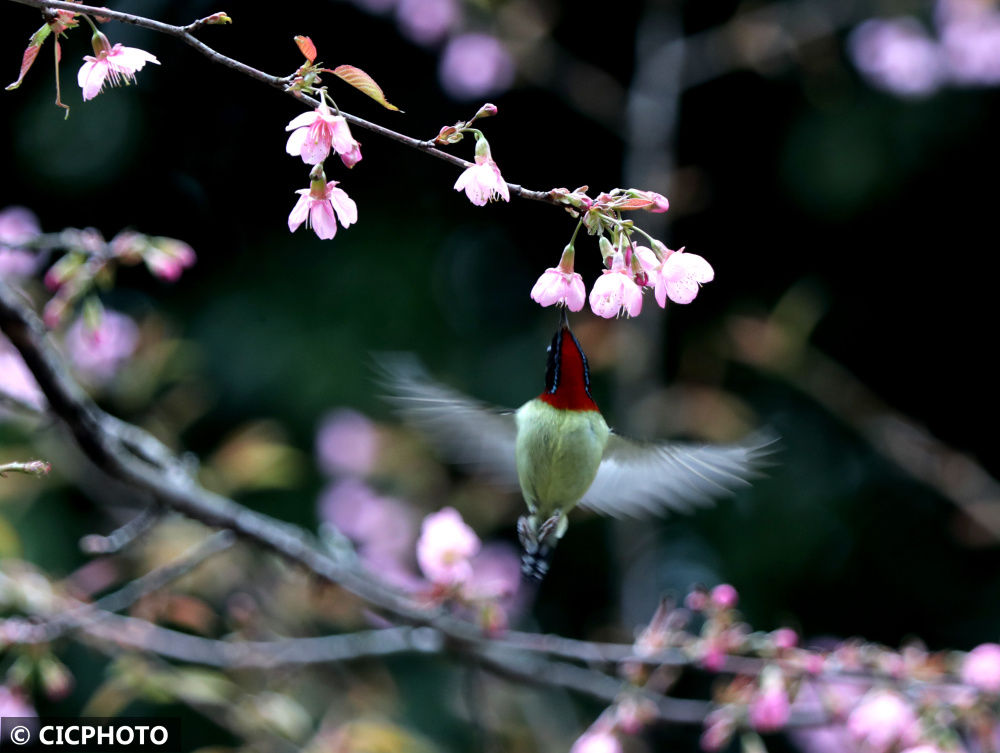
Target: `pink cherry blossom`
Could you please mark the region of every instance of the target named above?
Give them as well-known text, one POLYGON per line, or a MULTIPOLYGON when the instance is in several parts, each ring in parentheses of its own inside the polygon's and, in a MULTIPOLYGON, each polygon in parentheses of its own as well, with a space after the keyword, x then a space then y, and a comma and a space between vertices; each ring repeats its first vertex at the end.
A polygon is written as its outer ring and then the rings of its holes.
POLYGON ((586 732, 578 738, 570 749, 570 753, 622 753, 622 746, 618 739, 611 731, 604 729, 596 730, 592 729, 586 732))
POLYGON ((630 316, 635 317, 641 312, 642 302, 642 291, 632 277, 631 269, 625 266, 623 254, 619 251, 613 254, 612 266, 610 270, 605 270, 594 284, 589 297, 590 306, 594 313, 604 318, 613 318, 623 310, 630 316))
POLYGON ((509 202, 510 198, 508 186, 502 177, 498 167, 488 152, 482 155, 477 154, 475 158, 475 164, 467 168, 459 177, 453 188, 459 191, 464 190, 470 201, 477 206, 483 206, 490 201, 500 198, 509 202))
POLYGON ((328 156, 331 150, 339 154, 343 163, 350 168, 361 160, 360 144, 353 137, 346 119, 341 115, 334 115, 324 101, 314 111, 303 113, 293 119, 285 128, 292 131, 286 143, 286 152, 293 156, 300 156, 306 164, 316 165, 322 163, 328 156))
POLYGON ((379 450, 379 440, 375 424, 365 416, 353 410, 342 409, 332 412, 324 417, 316 438, 316 450, 320 468, 328 474, 348 474, 365 475, 371 472, 377 459, 379 450))
POLYGON ((896 745, 914 745, 919 735, 919 721, 909 702, 901 694, 890 690, 876 689, 868 692, 847 718, 847 729, 851 737, 871 753, 883 753, 896 745))
POLYGON ((583 307, 586 297, 585 287, 581 275, 574 272, 567 273, 557 268, 549 268, 538 279, 531 291, 530 297, 542 306, 549 306, 555 304, 566 305, 572 312, 580 311, 583 307))
POLYGON ((103 383, 112 379, 134 352, 139 340, 139 329, 129 316, 106 309, 101 315, 99 325, 93 329, 81 317, 72 324, 66 335, 66 346, 71 359, 78 372, 94 383, 103 383))
POLYGON ((990 693, 1000 693, 1000 645, 993 643, 985 643, 976 647, 966 655, 961 668, 961 677, 963 682, 990 693))
POLYGON ((94 37, 95 56, 84 56, 85 62, 78 74, 78 83, 82 89, 84 101, 92 99, 98 95, 107 81, 112 86, 117 86, 124 82, 131 83, 135 81, 135 74, 148 62, 159 64, 157 58, 151 54, 138 48, 126 47, 118 43, 111 47, 106 37, 97 31, 94 37))
POLYGON ((417 560, 421 570, 428 579, 434 583, 442 585, 458 585, 468 580, 472 573, 470 559, 479 551, 481 543, 474 531, 462 520, 461 515, 453 508, 447 507, 436 513, 429 515, 424 519, 421 529, 421 534, 417 544, 417 560))
POLYGON ((311 188, 296 191, 300 196, 288 219, 289 230, 294 233, 305 221, 307 227, 311 227, 320 239, 333 239, 337 230, 337 219, 345 229, 357 221, 358 214, 355 202, 341 189, 337 188, 338 181, 329 181, 324 185, 322 181, 314 181, 311 188))
POLYGON ((701 284, 714 280, 714 270, 704 258, 695 254, 684 253, 684 249, 672 251, 663 247, 662 259, 657 257, 653 251, 645 247, 637 247, 636 254, 643 269, 648 275, 650 285, 655 287, 655 297, 659 306, 665 307, 667 298, 676 303, 684 304, 689 303, 697 296, 701 284))

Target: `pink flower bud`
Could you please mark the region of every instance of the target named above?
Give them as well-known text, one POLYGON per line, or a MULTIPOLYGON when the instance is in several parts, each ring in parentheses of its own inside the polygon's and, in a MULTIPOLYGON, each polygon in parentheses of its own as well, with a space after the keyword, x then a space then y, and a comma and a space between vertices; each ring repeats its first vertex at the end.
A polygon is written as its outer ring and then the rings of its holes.
POLYGON ((735 607, 738 602, 738 594, 735 588, 729 584, 721 584, 712 589, 710 597, 713 604, 718 607, 724 609, 730 609, 735 607))
POLYGON ((789 628, 780 628, 771 634, 772 639, 776 648, 780 650, 785 650, 793 648, 798 644, 798 636, 796 632, 789 628))

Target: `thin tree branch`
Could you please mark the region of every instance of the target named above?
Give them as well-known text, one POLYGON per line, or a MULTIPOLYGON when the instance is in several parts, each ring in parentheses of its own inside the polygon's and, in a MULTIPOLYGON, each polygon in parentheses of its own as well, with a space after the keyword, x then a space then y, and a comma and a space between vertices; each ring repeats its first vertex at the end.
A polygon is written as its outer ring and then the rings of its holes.
POLYGON ((146 507, 135 517, 105 536, 94 534, 83 537, 80 542, 81 549, 88 554, 112 554, 120 551, 150 530, 163 516, 163 511, 155 507, 146 507))
MULTIPOLYGON (((172 25, 141 16, 100 7, 56 0, 11 0, 17 3, 37 8, 63 10, 104 17, 174 37, 193 47, 212 61, 286 93, 293 97, 314 107, 319 107, 319 101, 302 93, 288 88, 292 81, 292 76, 281 77, 269 74, 219 52, 201 41, 190 32, 205 24, 205 19, 183 26, 172 25)), ((417 139, 348 113, 340 112, 351 124, 464 169, 474 164, 461 158, 438 149, 432 140, 417 139)), ((555 205, 561 205, 546 191, 531 190, 507 180, 507 185, 511 193, 523 198, 555 205)))

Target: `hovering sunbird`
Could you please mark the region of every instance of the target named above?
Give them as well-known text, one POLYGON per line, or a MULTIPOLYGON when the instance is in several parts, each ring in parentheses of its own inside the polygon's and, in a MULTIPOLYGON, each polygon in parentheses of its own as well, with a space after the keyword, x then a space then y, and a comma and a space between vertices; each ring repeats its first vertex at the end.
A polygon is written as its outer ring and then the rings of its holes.
POLYGON ((609 515, 639 517, 689 510, 693 505, 704 505, 748 482, 776 441, 764 433, 754 434, 742 443, 723 445, 639 441, 625 437, 610 430, 591 394, 587 359, 562 310, 560 325, 548 349, 544 391, 514 411, 496 410, 432 380, 413 357, 385 357, 380 362, 389 400, 398 407, 404 418, 452 458, 479 467, 497 480, 519 485, 529 512, 518 519, 518 534, 522 549, 522 574, 538 581, 547 573, 554 548, 566 532, 569 512, 578 505, 609 515))

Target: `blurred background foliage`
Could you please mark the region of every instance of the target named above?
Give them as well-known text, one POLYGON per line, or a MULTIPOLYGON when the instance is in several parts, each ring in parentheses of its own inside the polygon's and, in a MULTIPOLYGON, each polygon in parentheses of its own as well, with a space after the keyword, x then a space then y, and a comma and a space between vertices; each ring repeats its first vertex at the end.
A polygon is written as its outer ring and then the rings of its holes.
MULTIPOLYGON (((498 32, 518 61, 513 86, 470 101, 447 97, 437 74, 443 42, 419 44, 402 32, 394 12, 340 2, 222 8, 200 1, 115 5, 177 24, 227 9, 235 24, 200 31, 205 42, 270 73, 289 74, 301 63, 291 37, 308 33, 327 65, 352 64, 370 72, 404 113, 389 113, 348 88, 329 84, 341 108, 423 139, 492 100, 501 115, 482 124, 504 177, 531 189, 588 184, 596 192, 623 184, 625 95, 643 58, 632 44, 648 12, 667 13, 688 36, 726 27, 718 71, 680 94, 670 176, 642 187, 666 193, 673 203, 664 240, 709 258, 717 274, 692 305, 660 311, 648 297, 640 320, 604 322, 585 310, 572 321, 593 365, 596 396, 611 424, 648 435, 728 440, 756 426, 772 426, 784 438, 772 468, 753 488, 696 515, 635 527, 578 514, 533 607, 518 619, 526 626, 576 637, 629 640, 663 592, 682 593, 692 582, 733 582, 749 622, 762 630, 790 624, 809 638, 858 635, 894 645, 917 636, 933 648, 965 648, 1000 636, 1000 575, 995 496, 950 494, 911 471, 932 468, 941 455, 918 453, 902 468, 899 432, 879 433, 886 419, 921 429, 995 476, 1000 473, 992 345, 994 279, 985 262, 996 251, 994 170, 1000 161, 1000 89, 950 88, 908 100, 872 88, 852 67, 844 48, 848 30, 868 17, 913 12, 929 22, 931 7, 921 2, 776 3, 842 19, 786 54, 741 58, 731 52, 784 30, 732 23, 762 4, 745 2, 625 3, 593 13, 566 2, 462 4, 464 26, 498 32)), ((359 204, 360 222, 326 243, 305 230, 289 235, 285 220, 308 171, 284 152, 285 124, 300 111, 294 101, 204 59, 174 39, 109 22, 110 39, 157 54, 133 87, 109 90, 85 105, 75 84, 76 61, 91 50, 83 28, 63 43, 62 81, 70 119, 52 105, 51 52, 44 50, 23 87, 0 98, 1 204, 32 207, 46 231, 94 225, 109 238, 123 228, 184 239, 198 252, 198 262, 174 285, 128 270, 104 302, 142 321, 142 354, 100 396, 109 408, 202 457, 209 482, 257 509, 314 529, 323 478, 314 461, 314 436, 324 414, 345 405, 392 424, 371 377, 371 352, 415 351, 441 380, 497 405, 516 406, 541 390, 545 348, 557 316, 528 300, 530 286, 567 243, 574 221, 558 209, 524 200, 478 209, 452 190, 457 170, 356 128, 365 158, 354 170, 327 170, 359 204)), ((0 486, 0 549, 63 577, 87 561, 75 544, 80 535, 112 528, 97 485, 60 484, 60 451, 47 444, 55 470, 51 480, 7 479, 0 486)), ((428 512, 453 503, 484 539, 512 540, 519 501, 453 471, 447 480, 415 481, 408 461, 392 459, 377 483, 428 512)), ((417 659, 391 663, 397 718, 453 751, 471 744, 454 708, 427 695, 448 671, 417 659)), ((38 11, 5 3, 0 35, 11 80, 38 11)), ((77 712, 102 677, 93 657, 76 648, 67 657, 77 688, 50 709, 77 712)), ((948 456, 938 464, 950 490, 974 483, 975 469, 948 456)), ((29 454, 30 432, 0 425, 3 457, 29 454)), ((596 243, 578 242, 578 268, 589 282, 599 272, 596 243)), ((563 745, 599 710, 583 706, 552 738, 563 745)), ((450 148, 468 159, 471 145, 450 148)))

